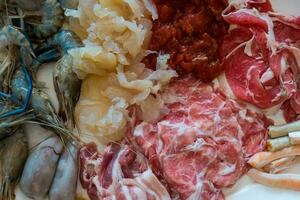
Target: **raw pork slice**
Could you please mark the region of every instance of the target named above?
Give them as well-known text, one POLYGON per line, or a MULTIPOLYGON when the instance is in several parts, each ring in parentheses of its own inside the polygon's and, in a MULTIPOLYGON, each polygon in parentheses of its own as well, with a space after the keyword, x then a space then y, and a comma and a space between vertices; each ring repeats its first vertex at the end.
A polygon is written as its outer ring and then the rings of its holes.
POLYGON ((91 200, 169 200, 171 199, 166 189, 147 166, 146 159, 140 154, 136 154, 128 144, 127 146, 124 142, 120 144, 111 144, 107 146, 103 155, 98 153, 96 143, 91 143, 86 145, 81 148, 79 153, 80 161, 80 180, 84 189, 86 189, 91 200))
POLYGON ((173 194, 179 194, 180 199, 199 200, 225 199, 221 189, 233 185, 237 180, 246 170, 246 162, 249 157, 265 148, 266 140, 266 128, 268 124, 264 117, 245 109, 234 101, 226 98, 222 92, 215 89, 211 85, 201 83, 198 79, 188 76, 173 81, 164 91, 162 95, 169 113, 156 123, 150 123, 142 122, 137 125, 132 133, 132 139, 148 159, 153 170, 158 177, 164 179, 169 187, 173 194))
POLYGON ((299 88, 300 84, 299 79, 300 55, 300 17, 285 16, 279 13, 273 12, 270 2, 268 0, 260 1, 247 0, 241 4, 231 4, 223 11, 223 17, 231 26, 229 34, 225 36, 220 49, 220 53, 225 62, 224 66, 226 78, 235 96, 239 99, 254 105, 259 108, 264 109, 270 108, 276 105, 280 108, 284 110, 286 121, 291 121, 297 118, 300 113, 300 92, 299 88))

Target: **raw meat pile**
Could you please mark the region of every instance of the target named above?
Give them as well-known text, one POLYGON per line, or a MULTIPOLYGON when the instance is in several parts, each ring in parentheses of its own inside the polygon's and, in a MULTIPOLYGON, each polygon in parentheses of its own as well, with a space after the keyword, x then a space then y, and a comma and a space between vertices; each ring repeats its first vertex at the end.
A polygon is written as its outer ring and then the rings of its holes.
POLYGON ((221 93, 213 89, 211 85, 204 84, 192 77, 185 77, 171 83, 169 87, 165 90, 163 94, 169 113, 165 116, 159 122, 150 124, 145 122, 139 123, 132 134, 136 142, 148 159, 152 167, 159 177, 163 177, 171 188, 179 194, 182 199, 222 199, 223 195, 220 188, 232 185, 241 176, 245 169, 245 160, 257 152, 262 151, 265 145, 266 133, 266 124, 263 117, 242 108, 235 102, 227 98, 221 93))
POLYGON ((300 55, 300 17, 290 17, 277 13, 273 12, 272 8, 268 1, 264 3, 253 3, 259 1, 248 1, 243 5, 230 5, 223 13, 223 17, 232 27, 229 33, 224 40, 220 51, 224 61, 225 72, 226 78, 235 96, 239 99, 254 105, 262 109, 265 109, 282 105, 286 121, 292 121, 296 119, 300 113, 300 92, 299 88, 300 84, 299 79, 300 55))
MULTIPOLYGON (((156 123, 136 122, 138 126, 127 136, 135 148, 134 151, 127 150, 128 146, 110 145, 106 150, 103 156, 97 153, 95 147, 87 153, 85 146, 81 151, 81 156, 82 177, 83 186, 88 189, 91 198, 93 198, 96 186, 104 199, 106 192, 102 195, 101 191, 111 190, 112 178, 119 185, 129 178, 134 179, 142 175, 143 171, 149 170, 146 165, 138 163, 141 159, 133 152, 140 151, 147 157, 149 166, 155 174, 168 189, 170 194, 175 200, 178 196, 182 199, 225 199, 220 188, 231 186, 243 173, 246 169, 245 162, 250 156, 264 149, 266 138, 266 128, 268 124, 264 117, 243 108, 234 101, 226 98, 222 92, 214 89, 211 85, 205 84, 190 75, 174 81, 165 89, 162 95, 169 113, 156 123), (120 171, 113 171, 116 167, 120 171)), ((129 194, 134 199, 145 199, 135 194, 129 194)), ((112 196, 120 193, 115 191, 119 186, 115 186, 112 196)))
MULTIPOLYGON (((224 8, 225 9, 227 4, 226 1, 220 0, 187 0, 183 1, 165 0, 154 0, 158 11, 159 19, 154 21, 152 31, 153 29, 152 37, 150 42, 149 49, 154 51, 166 53, 170 54, 170 58, 168 64, 180 74, 189 73, 194 72, 201 81, 210 81, 218 75, 222 70, 222 66, 220 61, 218 58, 218 39, 227 32, 228 26, 222 18, 221 14, 224 8)), ((146 59, 147 66, 151 68, 153 67, 157 56, 154 54, 150 54, 146 59)))
POLYGON ((132 148, 124 143, 121 145, 112 144, 107 147, 103 155, 99 154, 97 151, 97 146, 92 143, 80 149, 80 163, 81 165, 80 178, 83 188, 87 189, 90 199, 94 200, 101 199, 111 200, 114 199, 131 199, 135 200, 146 199, 171 199, 167 191, 148 167, 146 159, 141 155, 135 153, 132 148))
POLYGON ((159 93, 164 103, 163 114, 157 122, 147 122, 139 119, 139 106, 133 108, 131 114, 131 123, 128 123, 128 132, 125 139, 115 144, 109 144, 103 154, 98 153, 96 146, 92 143, 82 148, 80 152, 81 170, 80 176, 82 185, 88 192, 91 199, 131 199, 135 200, 142 199, 148 200, 177 199, 198 200, 225 199, 222 189, 233 185, 247 169, 246 161, 256 153, 264 150, 267 137, 267 127, 273 122, 261 114, 248 110, 243 102, 251 104, 260 109, 265 109, 277 106, 284 111, 286 120, 291 121, 296 119, 300 113, 300 94, 298 89, 300 85, 298 80, 300 61, 300 18, 287 17, 274 12, 268 1, 260 1, 250 0, 240 4, 231 4, 224 11, 222 16, 230 26, 228 34, 224 36, 220 50, 220 59, 224 64, 226 79, 236 99, 231 99, 214 83, 205 84, 193 75, 184 75, 175 79, 159 93))

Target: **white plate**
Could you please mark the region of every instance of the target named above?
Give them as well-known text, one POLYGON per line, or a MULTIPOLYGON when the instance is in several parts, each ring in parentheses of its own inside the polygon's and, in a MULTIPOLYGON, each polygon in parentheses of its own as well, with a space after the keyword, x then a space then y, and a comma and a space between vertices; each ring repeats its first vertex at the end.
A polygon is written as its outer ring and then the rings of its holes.
MULTIPOLYGON (((232 188, 224 190, 226 196, 226 200, 300 200, 300 192, 295 191, 276 188, 272 188, 255 183, 245 174, 232 188)), ((283 13, 295 15, 300 15, 300 0, 271 0, 274 9, 283 13)), ((58 104, 56 97, 53 86, 52 82, 52 78, 51 64, 47 64, 39 73, 38 76, 40 80, 47 81, 47 86, 50 87, 49 92, 51 99, 54 103, 57 108, 58 104)), ((292 168, 285 172, 296 173, 300 174, 300 162, 292 168)), ((17 187, 16 194, 16 200, 30 200, 23 195, 17 187)), ((240 0, 230 0, 233 1, 242 1, 240 0)), ((48 135, 45 132, 44 136, 48 135)))

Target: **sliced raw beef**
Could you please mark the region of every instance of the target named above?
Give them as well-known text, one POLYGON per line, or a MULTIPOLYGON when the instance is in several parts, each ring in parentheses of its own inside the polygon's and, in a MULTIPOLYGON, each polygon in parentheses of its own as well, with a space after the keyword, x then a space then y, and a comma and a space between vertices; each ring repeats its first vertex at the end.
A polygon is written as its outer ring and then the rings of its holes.
POLYGON ((211 85, 202 83, 197 79, 189 76, 180 78, 172 82, 164 91, 162 95, 169 113, 156 123, 150 123, 142 122, 137 125, 132 134, 132 139, 139 147, 147 158, 155 173, 158 171, 157 176, 165 179, 168 185, 174 192, 179 194, 181 199, 199 200, 225 199, 221 189, 233 185, 246 170, 245 163, 249 157, 265 148, 266 138, 266 128, 268 124, 264 117, 245 109, 234 101, 226 98, 222 92, 215 89, 211 85))
POLYGON ((223 17, 231 26, 229 34, 225 36, 222 44, 220 54, 224 60, 225 76, 235 96, 239 99, 254 105, 259 108, 266 109, 284 103, 282 107, 285 112, 285 117, 287 121, 294 120, 300 112, 300 102, 299 77, 300 57, 300 17, 291 17, 273 12, 271 5, 268 0, 262 1, 247 0, 242 4, 231 4, 223 11, 223 17))
POLYGON ((148 167, 146 160, 142 155, 137 155, 129 146, 124 143, 120 145, 114 144, 108 145, 103 155, 98 153, 96 144, 91 143, 82 147, 79 153, 80 159, 80 180, 84 189, 86 189, 91 200, 169 200, 171 199, 167 191, 148 167))

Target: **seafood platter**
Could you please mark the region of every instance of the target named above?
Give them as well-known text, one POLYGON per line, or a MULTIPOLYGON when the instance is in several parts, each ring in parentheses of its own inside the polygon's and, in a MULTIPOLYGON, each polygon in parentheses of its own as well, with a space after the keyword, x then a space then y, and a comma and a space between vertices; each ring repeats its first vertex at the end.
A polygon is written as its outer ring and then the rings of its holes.
POLYGON ((300 197, 300 0, 70 0, 0 0, 0 200, 254 200, 296 200, 300 197))

